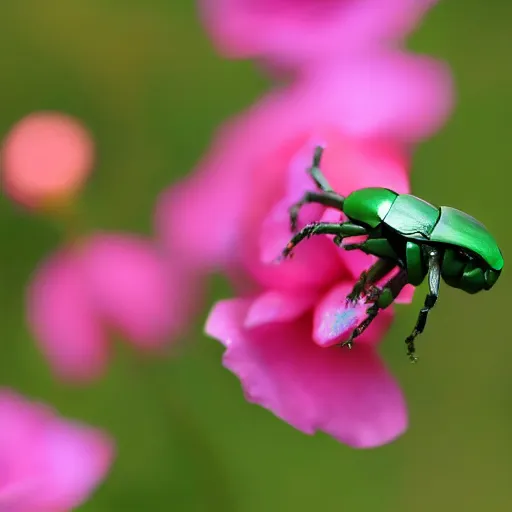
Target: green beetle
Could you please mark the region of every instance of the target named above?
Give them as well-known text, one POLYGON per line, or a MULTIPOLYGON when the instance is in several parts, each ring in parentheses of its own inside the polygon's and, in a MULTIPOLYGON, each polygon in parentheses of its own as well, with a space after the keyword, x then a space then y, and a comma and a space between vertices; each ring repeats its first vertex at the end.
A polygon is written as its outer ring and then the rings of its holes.
POLYGON ((291 230, 296 233, 297 218, 301 207, 309 203, 317 203, 344 212, 349 221, 339 223, 319 222, 309 224, 293 236, 283 252, 283 257, 287 257, 298 243, 311 236, 325 234, 334 235, 334 243, 346 250, 359 250, 379 258, 375 264, 361 275, 347 299, 348 304, 353 304, 362 298, 371 305, 367 311, 367 316, 354 330, 348 340, 340 344, 351 348, 354 339, 362 334, 381 310, 391 305, 406 284, 417 286, 428 278, 429 291, 418 317, 414 330, 406 340, 408 355, 412 362, 416 361, 414 341, 418 334, 423 333, 429 312, 437 300, 441 278, 450 286, 471 294, 491 289, 500 276, 504 262, 502 254, 495 240, 485 227, 471 216, 451 207, 436 207, 421 199, 409 194, 400 194, 385 188, 366 188, 355 191, 346 197, 341 196, 330 187, 319 167, 323 148, 316 147, 312 166, 308 171, 320 191, 306 192, 303 198, 290 208, 291 230), (363 242, 342 245, 343 239, 362 235, 367 236, 363 242), (375 285, 392 271, 399 270, 380 288, 375 285))

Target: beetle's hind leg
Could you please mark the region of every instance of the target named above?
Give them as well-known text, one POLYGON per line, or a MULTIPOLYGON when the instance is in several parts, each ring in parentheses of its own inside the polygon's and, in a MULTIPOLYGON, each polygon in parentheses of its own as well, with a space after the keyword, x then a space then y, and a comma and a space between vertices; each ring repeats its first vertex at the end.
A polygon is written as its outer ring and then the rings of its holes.
POLYGON ((366 235, 368 231, 363 227, 349 222, 341 223, 316 222, 309 224, 294 236, 286 246, 282 253, 282 257, 287 257, 298 244, 305 239, 315 235, 325 235, 323 234, 335 235, 335 239, 336 243, 340 243, 342 239, 346 237, 366 235))
POLYGON ((436 303, 439 293, 441 275, 440 262, 440 256, 437 250, 433 248, 429 248, 428 259, 428 278, 429 292, 425 299, 424 305, 420 312, 414 329, 410 336, 407 337, 405 341, 407 346, 407 354, 412 362, 416 362, 417 358, 415 355, 415 338, 424 331, 426 324, 429 312, 436 303))
POLYGON ((370 325, 377 316, 380 310, 386 308, 393 303, 396 298, 407 283, 408 283, 407 272, 402 269, 397 274, 387 281, 383 288, 375 293, 375 301, 367 311, 367 316, 352 332, 348 340, 339 344, 339 346, 351 348, 355 339, 361 335, 370 325))

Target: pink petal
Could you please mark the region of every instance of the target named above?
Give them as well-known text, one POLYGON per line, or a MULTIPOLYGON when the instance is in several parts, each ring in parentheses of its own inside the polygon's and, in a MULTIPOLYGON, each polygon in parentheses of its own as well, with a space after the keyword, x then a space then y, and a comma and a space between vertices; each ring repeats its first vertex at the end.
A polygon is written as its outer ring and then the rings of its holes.
POLYGON ((177 266, 168 265, 155 246, 145 239, 126 234, 104 234, 97 235, 90 239, 82 254, 82 263, 85 270, 92 301, 98 314, 112 326, 120 330, 136 344, 142 347, 159 346, 185 326, 195 306, 196 295, 195 283, 177 266))
POLYGON ((1 390, 0 395, 0 469, 0 507, 3 512, 42 512, 71 510, 81 504, 106 475, 113 457, 113 443, 107 436, 96 430, 64 421, 57 417, 53 411, 37 403, 32 403, 7 390, 1 390))
POLYGON ((259 296, 251 305, 248 311, 244 324, 244 328, 253 328, 264 324, 289 321, 298 318, 312 307, 318 299, 318 295, 314 293, 305 291, 301 294, 288 292, 273 291, 269 291, 259 296))
POLYGON ((340 0, 330 1, 308 0, 202 0, 200 4, 204 22, 219 50, 230 57, 261 57, 286 64, 304 64, 317 58, 328 58, 358 51, 381 43, 400 39, 414 28, 426 11, 436 0, 387 0, 385 7, 380 0, 340 0))
POLYGON ((339 250, 339 255, 344 265, 349 271, 351 276, 357 279, 365 269, 366 270, 371 267, 377 260, 377 258, 366 254, 361 251, 356 250, 352 251, 344 251, 341 247, 339 250))
POLYGON ((414 142, 429 136, 439 129, 448 117, 453 103, 451 78, 448 69, 442 64, 428 57, 397 52, 381 52, 340 61, 335 65, 329 62, 309 67, 302 80, 298 82, 295 91, 295 102, 311 102, 316 110, 316 115, 326 124, 341 124, 346 134, 356 137, 368 137, 384 135, 408 142, 414 142))
POLYGON ((356 190, 368 187, 384 187, 389 188, 399 193, 410 193, 410 185, 408 171, 408 158, 392 144, 386 144, 375 141, 369 141, 346 138, 342 137, 339 131, 334 129, 324 130, 326 143, 321 163, 322 171, 335 191, 345 196, 356 190))
POLYGON ((181 182, 173 185, 163 193, 158 202, 155 213, 155 222, 158 235, 166 250, 173 258, 186 261, 191 269, 195 269, 198 275, 215 269, 231 258, 236 244, 244 206, 249 203, 252 191, 247 182, 250 174, 247 170, 248 163, 247 150, 251 145, 238 139, 238 122, 232 121, 220 129, 212 144, 211 149, 192 174, 181 182))
MULTIPOLYGON (((293 235, 291 230, 289 208, 297 200, 287 197, 276 205, 266 218, 262 225, 260 233, 260 237, 261 259, 263 263, 271 263, 277 259, 293 235)), ((319 219, 323 210, 322 206, 316 205, 309 205, 304 207, 300 213, 300 224, 297 225, 299 229, 307 223, 319 219)))
MULTIPOLYGON (((274 247, 276 251, 274 261, 269 263, 263 262, 257 256, 257 249, 250 251, 251 241, 247 241, 247 245, 242 260, 245 270, 260 286, 299 294, 303 289, 308 293, 313 293, 318 290, 324 288, 327 284, 340 279, 346 272, 337 255, 337 248, 327 237, 319 236, 314 238, 304 240, 294 251, 292 256, 285 259, 277 259, 284 247, 280 242, 280 238, 276 240, 269 240, 268 247, 274 247)), ((267 232, 267 237, 275 236, 275 233, 267 232)))
POLYGON ((251 301, 235 299, 218 303, 211 312, 206 325, 206 333, 220 341, 227 347, 223 364, 240 378, 247 399, 270 410, 277 416, 307 434, 322 431, 351 446, 359 448, 375 447, 390 442, 403 433, 407 424, 407 416, 403 397, 397 384, 389 374, 372 348, 363 344, 355 346, 352 351, 319 348, 310 339, 311 320, 307 318, 288 324, 278 324, 256 329, 244 330, 243 325, 251 301))
MULTIPOLYGON (((352 290, 353 284, 341 283, 332 288, 316 306, 313 323, 313 339, 320 347, 328 347, 348 338, 353 329, 367 316, 366 312, 370 305, 360 302, 354 306, 346 307, 346 297, 352 290)), ((394 315, 391 308, 383 309, 370 326, 354 343, 361 344, 361 343, 374 345, 381 341, 391 324, 394 315)))
POLYGON ((412 302, 414 295, 415 291, 415 287, 411 285, 405 285, 407 286, 403 289, 395 300, 396 305, 397 304, 409 304, 412 302))
POLYGON ((106 340, 89 298, 89 293, 80 264, 80 255, 71 249, 65 249, 51 256, 38 268, 28 291, 28 321, 36 339, 40 344, 43 352, 56 372, 63 378, 76 379, 92 378, 98 376, 104 369, 107 358, 106 340))
POLYGON ((74 508, 84 501, 95 487, 105 478, 110 467, 113 456, 113 444, 111 440, 99 431, 78 425, 57 420, 52 422, 47 428, 44 435, 41 456, 45 464, 45 470, 44 474, 45 484, 44 490, 38 497, 38 501, 42 504, 53 507, 53 510, 66 510, 74 508))
POLYGON ((37 455, 28 444, 27 440, 37 443, 40 437, 41 427, 46 420, 46 411, 39 406, 29 407, 23 398, 7 389, 1 388, 0 394, 0 505, 16 496, 20 497, 30 491, 34 486, 32 474, 38 471, 37 455))
MULTIPOLYGON (((261 245, 261 258, 264 263, 268 263, 274 260, 281 252, 292 236, 289 210, 292 205, 303 198, 305 192, 315 189, 312 179, 306 170, 311 167, 312 159, 316 146, 321 145, 321 141, 312 141, 303 145, 287 166, 286 182, 287 188, 284 198, 275 205, 265 219, 262 226, 260 235, 261 245)), ((318 204, 306 204, 300 211, 296 229, 300 229, 308 223, 319 220, 325 208, 318 204)))

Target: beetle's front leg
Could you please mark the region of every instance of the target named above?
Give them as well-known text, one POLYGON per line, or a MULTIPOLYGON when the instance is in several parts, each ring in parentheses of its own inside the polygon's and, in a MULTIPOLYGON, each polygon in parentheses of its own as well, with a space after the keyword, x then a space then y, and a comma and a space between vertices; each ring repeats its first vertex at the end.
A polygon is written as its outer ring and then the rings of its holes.
POLYGON ((437 250, 433 248, 430 248, 428 256, 428 276, 429 292, 425 299, 424 305, 420 312, 414 329, 410 336, 407 337, 405 341, 407 346, 407 354, 412 362, 416 362, 417 358, 415 355, 415 338, 424 331, 430 309, 435 305, 439 294, 440 281, 441 277, 440 260, 440 256, 437 250))
POLYGON ((306 192, 301 200, 290 207, 290 219, 292 232, 296 231, 297 220, 300 209, 306 204, 311 203, 316 203, 339 210, 343 213, 343 205, 345 198, 334 191, 323 174, 320 168, 320 164, 323 152, 323 147, 317 146, 314 151, 311 167, 306 170, 319 190, 318 192, 306 192))
POLYGON ((344 197, 334 192, 312 192, 308 191, 304 195, 302 199, 294 204, 289 208, 291 231, 296 232, 298 217, 301 208, 305 205, 314 203, 339 210, 341 212, 343 212, 344 197))
POLYGON ((320 165, 324 149, 322 146, 316 146, 314 152, 311 167, 307 171, 319 189, 325 192, 333 192, 332 188, 323 174, 320 169, 320 165))
POLYGON ((362 235, 367 234, 366 229, 362 227, 349 222, 343 223, 337 223, 317 222, 309 224, 294 236, 286 246, 282 253, 283 258, 289 256, 295 246, 297 246, 301 241, 314 235, 321 235, 326 234, 335 235, 335 239, 342 239, 345 237, 362 235))

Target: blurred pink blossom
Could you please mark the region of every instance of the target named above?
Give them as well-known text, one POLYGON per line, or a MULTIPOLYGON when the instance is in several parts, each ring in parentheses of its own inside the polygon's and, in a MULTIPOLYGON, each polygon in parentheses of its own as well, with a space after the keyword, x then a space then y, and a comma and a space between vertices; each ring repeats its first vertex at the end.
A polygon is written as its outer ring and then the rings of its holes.
POLYGON ((358 53, 381 44, 393 46, 413 29, 436 0, 227 0, 199 0, 200 11, 206 27, 219 51, 226 56, 237 58, 261 58, 282 64, 302 64, 344 55, 358 53))
POLYGON ((29 290, 28 299, 28 319, 35 336, 56 372, 63 378, 74 379, 91 379, 103 372, 108 358, 108 339, 111 332, 120 332, 139 348, 147 350, 161 350, 186 324, 192 310, 196 305, 192 277, 188 278, 183 267, 172 266, 148 240, 125 234, 97 234, 59 251, 46 260, 38 269, 29 290))
POLYGON ((38 403, 33 403, 6 389, 0 391, 0 510, 7 512, 67 512, 81 505, 105 477, 110 467, 114 453, 113 443, 109 437, 97 430, 61 419, 50 409, 38 403))
POLYGON ((343 175, 342 193, 352 190, 367 173, 386 175, 396 167, 396 160, 403 160, 400 167, 404 168, 410 145, 434 133, 446 119, 451 107, 451 86, 448 71, 440 64, 425 57, 411 57, 402 53, 377 52, 362 58, 347 59, 331 66, 314 66, 292 85, 273 91, 248 110, 224 125, 215 138, 209 151, 192 174, 162 194, 156 212, 157 229, 168 251, 186 261, 200 272, 227 267, 241 232, 245 236, 243 224, 256 208, 265 212, 280 195, 286 164, 300 145, 320 131, 329 130, 338 139, 333 148, 346 148, 337 164, 327 155, 327 165, 333 166, 332 175, 343 175))
POLYGON ((71 197, 81 188, 92 169, 94 148, 92 139, 85 127, 77 120, 69 116, 52 112, 39 112, 28 115, 13 127, 4 140, 1 156, 2 172, 2 181, 6 191, 13 199, 29 207, 39 207, 65 200, 71 197))

